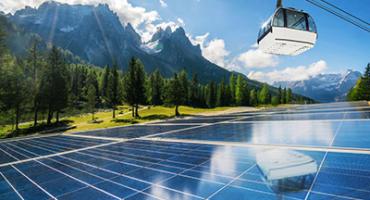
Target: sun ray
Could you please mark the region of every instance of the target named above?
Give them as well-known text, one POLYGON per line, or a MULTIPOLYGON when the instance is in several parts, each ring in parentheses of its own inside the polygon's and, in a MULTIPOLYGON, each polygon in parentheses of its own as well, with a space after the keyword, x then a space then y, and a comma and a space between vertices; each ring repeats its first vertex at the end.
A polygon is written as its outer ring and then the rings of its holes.
POLYGON ((111 57, 111 62, 112 64, 115 60, 111 49, 106 35, 105 31, 102 27, 100 19, 98 13, 96 11, 97 8, 94 8, 93 11, 94 15, 100 31, 103 37, 105 47, 108 52, 110 57, 111 57))

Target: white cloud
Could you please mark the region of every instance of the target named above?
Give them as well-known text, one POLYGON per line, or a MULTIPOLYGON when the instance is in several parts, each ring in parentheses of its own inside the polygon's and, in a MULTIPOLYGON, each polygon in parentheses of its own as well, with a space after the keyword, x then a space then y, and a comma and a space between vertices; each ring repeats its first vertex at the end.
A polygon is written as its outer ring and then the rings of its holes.
POLYGON ((263 53, 261 50, 257 49, 251 49, 239 55, 236 59, 236 60, 242 68, 257 68, 274 67, 279 64, 278 60, 277 56, 276 56, 269 54, 263 53))
POLYGON ((170 27, 172 31, 173 31, 179 27, 184 27, 185 25, 184 21, 180 18, 176 18, 178 19, 175 21, 170 21, 157 23, 151 23, 145 24, 144 28, 140 29, 137 30, 141 36, 143 41, 146 42, 150 40, 152 36, 158 29, 159 28, 165 29, 168 27, 170 27))
POLYGON ((167 3, 163 0, 159 0, 161 6, 165 8, 168 7, 167 3))
POLYGON ((191 35, 187 35, 189 39, 192 43, 194 45, 200 45, 202 47, 206 41, 210 33, 208 32, 203 35, 197 36, 194 39, 191 35))
MULTIPOLYGON (((133 6, 128 0, 58 0, 60 3, 93 5, 104 4, 108 4, 111 9, 116 12, 120 19, 123 24, 131 23, 135 29, 142 37, 142 41, 148 41, 151 37, 156 31, 158 27, 167 28, 165 27, 170 26, 173 30, 180 26, 185 26, 184 21, 180 18, 174 21, 163 22, 158 12, 156 11, 149 11, 142 7, 137 6, 133 6)), ((37 7, 45 1, 45 0, 1 0, 0 9, 1 10, 7 13, 13 13, 17 10, 24 8, 26 6, 37 7)), ((160 0, 161 5, 167 5, 164 0, 160 0)))
POLYGON ((226 68, 228 63, 226 59, 230 52, 226 50, 225 40, 221 39, 212 39, 211 41, 207 42, 207 40, 210 34, 209 33, 205 33, 204 35, 197 36, 194 38, 190 35, 188 35, 188 37, 194 46, 195 45, 200 45, 202 51, 202 55, 207 59, 212 62, 222 67, 226 68))
POLYGON ((224 40, 220 39, 213 39, 215 40, 211 40, 205 47, 204 45, 202 52, 203 56, 212 62, 222 67, 226 67, 226 63, 225 59, 230 53, 230 52, 226 50, 224 40))
POLYGON ((270 72, 252 71, 248 74, 248 78, 257 80, 265 82, 272 83, 278 81, 294 81, 305 80, 313 76, 323 73, 327 68, 327 64, 324 60, 320 60, 320 61, 313 63, 307 67, 305 66, 292 67, 288 67, 282 70, 275 70, 270 72))
MULTIPOLYGON (((142 7, 136 7, 134 6, 126 0, 118 0, 120 1, 114 0, 57 0, 61 3, 76 4, 86 4, 93 5, 104 4, 108 4, 111 9, 120 17, 122 23, 126 23, 130 22, 135 28, 142 24, 147 24, 151 23, 160 19, 160 17, 157 11, 148 11, 142 7)), ((4 6, 0 6, 0 10, 13 13, 17 10, 25 7, 26 6, 37 7, 46 0, 16 0, 18 1, 10 0, 2 0, 4 6)))

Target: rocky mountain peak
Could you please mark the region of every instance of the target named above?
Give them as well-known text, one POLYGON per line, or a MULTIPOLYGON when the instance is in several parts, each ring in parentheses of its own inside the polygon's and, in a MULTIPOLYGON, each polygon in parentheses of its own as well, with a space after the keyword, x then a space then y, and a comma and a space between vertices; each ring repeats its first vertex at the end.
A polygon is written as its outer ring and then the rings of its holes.
POLYGON ((141 44, 141 37, 135 30, 131 24, 132 23, 128 23, 125 28, 125 34, 126 38, 130 38, 130 39, 133 43, 134 44, 136 45, 134 46, 140 46, 141 44))
POLYGON ((159 67, 163 75, 170 76, 175 72, 186 68, 190 71, 198 74, 204 81, 213 80, 217 81, 229 76, 230 72, 210 62, 202 56, 200 47, 192 45, 183 28, 179 26, 176 30, 172 30, 170 26, 159 28, 149 42, 143 43, 140 36, 132 25, 121 21, 116 13, 111 10, 107 4, 99 4, 98 6, 81 4, 73 5, 51 1, 46 1, 37 8, 27 8, 19 10, 13 15, 8 17, 9 21, 29 33, 36 34, 45 41, 50 42, 59 47, 69 51, 83 60, 89 63, 99 66, 111 65, 114 59, 121 68, 127 67, 128 60, 133 56, 140 58, 144 64, 148 73, 159 67))
POLYGON ((150 41, 148 42, 153 42, 158 41, 160 40, 169 38, 171 36, 172 32, 171 28, 168 25, 164 31, 162 28, 162 27, 157 28, 157 30, 153 35, 150 41))

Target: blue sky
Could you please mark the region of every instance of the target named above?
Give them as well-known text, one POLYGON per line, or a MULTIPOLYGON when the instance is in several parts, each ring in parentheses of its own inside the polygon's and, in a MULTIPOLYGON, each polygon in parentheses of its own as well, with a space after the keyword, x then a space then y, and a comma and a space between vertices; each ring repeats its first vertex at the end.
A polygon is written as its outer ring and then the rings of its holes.
MULTIPOLYGON (((274 12, 276 0, 57 0, 65 3, 74 4, 78 3, 89 4, 107 3, 119 16, 123 24, 131 22, 144 40, 148 40, 158 27, 164 27, 168 25, 172 27, 183 26, 194 44, 201 44, 204 56, 211 61, 225 68, 241 72, 252 78, 271 83, 280 80, 301 80, 320 73, 345 72, 347 68, 363 72, 366 65, 370 60, 370 34, 303 0, 284 0, 284 6, 305 10, 312 15, 318 28, 318 40, 314 48, 298 56, 291 57, 283 56, 275 56, 264 54, 253 47, 260 25, 274 12)), ((326 0, 365 20, 370 22, 370 0, 326 0)), ((0 10, 7 12, 13 12, 27 5, 37 7, 45 0, 0 0, 0 10)))
MULTIPOLYGON (((273 13, 276 0, 270 0, 165 0, 167 6, 162 7, 159 1, 153 1, 131 0, 132 5, 145 7, 149 10, 156 10, 160 15, 162 19, 175 21, 178 17, 184 21, 186 31, 193 36, 203 35, 209 33, 207 40, 220 39, 224 40, 225 48, 229 53, 226 59, 232 60, 239 55, 251 49, 251 45, 255 43, 258 30, 261 24, 265 20, 273 13)), ((319 37, 316 46, 312 49, 303 54, 293 57, 282 57, 276 58, 278 63, 275 67, 241 67, 240 71, 247 74, 251 71, 267 72, 284 70, 286 67, 295 68, 301 66, 308 68, 310 65, 319 61, 324 61, 327 65, 321 72, 342 72, 348 69, 354 69, 362 72, 365 66, 370 60, 370 34, 307 2, 303 0, 284 0, 283 5, 289 7, 293 7, 305 10, 313 16, 317 24, 319 37)), ((328 0, 343 9, 367 21, 370 21, 370 0, 328 0)))

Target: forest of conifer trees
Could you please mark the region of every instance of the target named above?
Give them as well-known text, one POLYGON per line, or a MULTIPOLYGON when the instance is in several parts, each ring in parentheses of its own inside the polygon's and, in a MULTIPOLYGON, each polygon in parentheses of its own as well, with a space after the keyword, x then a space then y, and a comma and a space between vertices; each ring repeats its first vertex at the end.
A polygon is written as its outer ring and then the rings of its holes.
POLYGON ((180 115, 178 107, 184 105, 195 107, 210 108, 221 106, 255 106, 263 104, 271 104, 275 105, 295 102, 300 99, 293 99, 292 90, 279 88, 276 96, 271 94, 270 87, 266 84, 259 88, 249 86, 246 78, 240 74, 232 74, 231 77, 226 77, 219 83, 211 81, 207 84, 201 84, 197 74, 189 74, 184 70, 168 78, 164 78, 158 70, 146 75, 142 62, 136 58, 131 58, 126 71, 122 71, 123 66, 107 66, 103 69, 86 64, 72 64, 66 61, 66 56, 64 51, 56 47, 52 47, 46 52, 39 52, 37 40, 35 41, 25 58, 17 58, 11 55, 4 42, 4 34, 0 33, 0 106, 1 110, 0 119, 0 125, 13 124, 16 131, 20 122, 33 121, 33 126, 37 127, 41 121, 48 126, 54 123, 59 123, 61 117, 81 113, 95 113, 97 109, 112 109, 112 118, 115 118, 117 107, 123 104, 129 105, 132 109, 132 117, 139 118, 139 105, 162 105, 175 106, 175 111, 176 116, 180 115))

